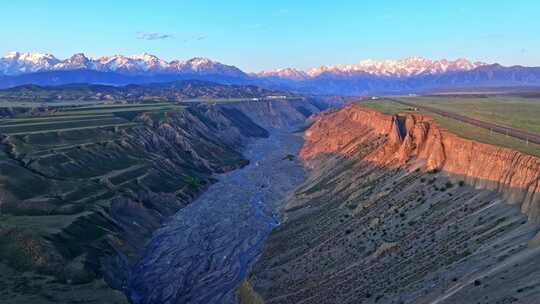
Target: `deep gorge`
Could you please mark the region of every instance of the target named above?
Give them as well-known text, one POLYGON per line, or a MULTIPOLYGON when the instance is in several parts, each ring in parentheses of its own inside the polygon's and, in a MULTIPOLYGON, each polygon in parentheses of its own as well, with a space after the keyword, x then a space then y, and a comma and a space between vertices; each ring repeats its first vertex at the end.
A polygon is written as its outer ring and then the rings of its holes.
POLYGON ((355 105, 321 112, 309 102, 298 100, 191 105, 180 111, 162 113, 147 111, 135 115, 117 114, 132 123, 127 126, 7 136, 3 136, 0 169, 13 178, 3 184, 2 225, 0 230, 1 266, 0 284, 13 301, 66 302, 83 300, 100 303, 152 303, 235 303, 239 295, 240 303, 528 303, 540 293, 539 238, 540 160, 522 153, 457 137, 437 125, 430 117, 414 114, 387 115, 355 105))
POLYGON ((277 101, 275 102, 232 103, 221 105, 194 104, 181 111, 166 114, 147 112, 127 117, 133 121, 133 127, 115 127, 18 136, 3 136, 2 141, 3 154, 0 163, 1 172, 15 177, 3 186, 2 196, 9 198, 2 206, 2 213, 9 218, 1 224, 0 235, 4 273, 0 278, 5 293, 11 294, 15 301, 67 302, 82 299, 99 303, 122 303, 128 301, 121 291, 129 292, 132 273, 154 231, 174 220, 173 215, 193 202, 213 184, 220 182, 218 175, 251 165, 243 155, 244 149, 254 142, 270 140, 272 132, 291 132, 301 127, 307 115, 319 109, 300 101, 277 101), (19 288, 30 283, 32 288, 19 288))
POLYGON ((386 115, 354 104, 341 109, 320 114, 305 134, 306 141, 299 155, 311 169, 308 179, 286 203, 284 223, 272 233, 261 256, 243 287, 243 303, 517 303, 534 303, 540 292, 540 269, 537 262, 540 255, 538 244, 538 222, 540 159, 510 150, 462 139, 441 128, 428 117, 411 114, 400 116, 386 115))

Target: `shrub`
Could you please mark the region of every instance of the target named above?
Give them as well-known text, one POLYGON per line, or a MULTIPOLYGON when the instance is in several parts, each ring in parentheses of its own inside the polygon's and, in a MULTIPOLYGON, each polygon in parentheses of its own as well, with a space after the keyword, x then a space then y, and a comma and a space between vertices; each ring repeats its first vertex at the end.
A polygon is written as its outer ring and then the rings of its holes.
POLYGON ((193 187, 198 188, 201 184, 201 179, 196 176, 190 176, 186 178, 186 183, 193 187))

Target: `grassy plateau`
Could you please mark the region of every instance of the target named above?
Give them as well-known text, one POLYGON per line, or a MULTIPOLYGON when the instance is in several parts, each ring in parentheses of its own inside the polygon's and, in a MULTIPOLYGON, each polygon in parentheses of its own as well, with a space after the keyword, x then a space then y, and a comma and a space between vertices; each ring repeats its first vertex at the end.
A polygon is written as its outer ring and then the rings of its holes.
POLYGON ((528 154, 540 157, 540 145, 500 134, 447 117, 419 109, 413 109, 409 106, 393 101, 396 100, 420 106, 427 106, 441 110, 481 120, 487 122, 499 124, 540 134, 540 99, 505 96, 501 97, 496 96, 484 98, 424 96, 420 97, 399 97, 390 99, 380 98, 382 99, 360 101, 356 104, 388 114, 396 114, 409 112, 423 114, 432 117, 440 126, 461 137, 489 144, 510 148, 528 154))

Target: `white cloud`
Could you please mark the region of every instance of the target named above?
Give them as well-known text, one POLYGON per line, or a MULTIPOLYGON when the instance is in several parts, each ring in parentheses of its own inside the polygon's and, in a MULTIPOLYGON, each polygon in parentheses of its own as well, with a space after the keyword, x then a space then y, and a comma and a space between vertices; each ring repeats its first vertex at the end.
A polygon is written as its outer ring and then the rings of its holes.
POLYGON ((171 38, 173 38, 173 35, 163 33, 151 32, 138 32, 137 35, 137 39, 148 40, 161 40, 171 38))

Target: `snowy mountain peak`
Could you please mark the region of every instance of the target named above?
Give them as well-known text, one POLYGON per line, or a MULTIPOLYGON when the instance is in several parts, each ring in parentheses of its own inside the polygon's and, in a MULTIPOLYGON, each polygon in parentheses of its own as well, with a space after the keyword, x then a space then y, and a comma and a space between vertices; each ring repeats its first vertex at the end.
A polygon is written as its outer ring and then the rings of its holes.
MULTIPOLYGON (((245 73, 233 66, 227 65, 202 57, 195 57, 185 61, 175 60, 168 62, 149 53, 127 56, 121 55, 105 56, 98 58, 89 58, 82 53, 75 54, 69 58, 61 60, 50 54, 42 53, 30 53, 10 52, 0 59, 0 75, 15 75, 40 71, 50 71, 86 69, 107 72, 115 72, 127 74, 199 74, 208 75, 212 74, 235 77, 246 77, 245 73)), ((304 80, 326 74, 341 76, 368 75, 384 77, 405 77, 445 73, 455 71, 466 71, 474 69, 485 64, 478 62, 471 62, 463 58, 452 61, 444 59, 440 60, 432 60, 421 57, 409 57, 404 59, 394 60, 363 60, 355 64, 321 66, 304 71, 288 68, 281 68, 252 74, 256 77, 268 77, 292 80, 304 80)))
POLYGON ((19 57, 20 55, 20 53, 16 51, 10 51, 12 52, 8 52, 1 58, 4 59, 15 59, 19 57))
POLYGON ((73 55, 69 58, 72 60, 88 60, 88 59, 84 53, 77 53, 73 55))
POLYGON ((195 57, 185 61, 170 61, 171 68, 175 70, 180 73, 187 73, 210 74, 220 74, 226 76, 240 77, 244 77, 247 75, 236 67, 227 65, 202 57, 195 57))
POLYGON ((378 76, 407 77, 428 74, 437 74, 452 71, 468 71, 484 64, 478 62, 474 63, 462 58, 452 61, 444 59, 440 60, 432 60, 421 57, 409 57, 404 59, 394 60, 386 60, 378 61, 369 59, 361 61, 357 64, 324 66, 319 67, 308 70, 307 74, 314 78, 324 73, 331 73, 343 75, 366 74, 378 76))
POLYGON ((16 52, 8 52, 2 59, 20 60, 21 61, 33 62, 38 63, 44 61, 56 61, 59 59, 56 59, 53 55, 45 53, 32 53, 28 52, 24 53, 16 52))
POLYGON ((0 73, 9 75, 10 74, 17 74, 35 72, 43 70, 51 69, 55 65, 60 62, 57 58, 50 54, 40 53, 28 53, 12 52, 8 52, 4 57, 0 58, 0 73))
POLYGON ((140 54, 136 55, 128 56, 129 58, 137 60, 149 61, 153 61, 160 60, 157 56, 145 52, 145 53, 140 54))
POLYGON ((85 54, 81 53, 78 53, 73 55, 69 58, 65 60, 61 61, 54 66, 54 69, 65 70, 87 69, 91 69, 93 66, 93 64, 89 58, 87 58, 85 54))
POLYGON ((49 54, 9 52, 5 56, 0 58, 0 75, 15 75, 40 71, 74 70, 81 69, 87 69, 106 72, 115 72, 127 74, 136 74, 191 73, 224 74, 225 76, 244 77, 245 73, 235 67, 222 64, 211 60, 207 58, 197 57, 184 61, 175 60, 170 62, 161 59, 154 55, 148 53, 144 53, 137 55, 126 56, 118 54, 111 56, 105 56, 98 58, 89 58, 82 53, 75 54, 69 58, 60 60, 49 54))
POLYGON ((187 62, 191 64, 196 66, 201 65, 207 65, 215 63, 211 60, 207 58, 203 57, 195 57, 193 58, 188 60, 187 62))
POLYGON ((292 68, 279 68, 268 71, 265 71, 255 74, 256 76, 261 77, 275 77, 294 80, 302 80, 307 78, 309 76, 305 73, 307 72, 302 71, 292 68))

